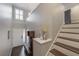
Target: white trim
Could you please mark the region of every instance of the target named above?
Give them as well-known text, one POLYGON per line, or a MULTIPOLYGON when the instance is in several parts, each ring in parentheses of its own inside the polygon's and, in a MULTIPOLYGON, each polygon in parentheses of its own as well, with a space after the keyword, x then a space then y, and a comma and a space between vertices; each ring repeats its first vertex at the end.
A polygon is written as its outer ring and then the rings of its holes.
POLYGON ((12 52, 12 47, 9 54, 10 57, 12 52))
POLYGON ((38 8, 40 4, 39 2, 35 9, 32 10, 31 13, 31 15, 34 11, 35 12, 36 9, 37 11, 37 7, 38 8))
POLYGON ((63 24, 60 26, 60 28, 54 40, 48 50, 46 54, 44 55, 47 56, 52 47, 54 43, 57 39, 58 33, 60 33, 60 32, 62 28, 63 24))

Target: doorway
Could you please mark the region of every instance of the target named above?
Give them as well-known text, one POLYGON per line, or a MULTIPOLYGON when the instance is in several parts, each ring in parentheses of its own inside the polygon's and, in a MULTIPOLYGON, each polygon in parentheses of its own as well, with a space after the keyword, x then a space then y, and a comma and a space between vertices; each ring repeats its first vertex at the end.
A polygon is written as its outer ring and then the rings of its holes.
POLYGON ((35 32, 33 31, 28 31, 24 32, 26 33, 25 37, 26 35, 26 48, 28 52, 29 55, 32 56, 33 56, 33 38, 35 38, 35 32))

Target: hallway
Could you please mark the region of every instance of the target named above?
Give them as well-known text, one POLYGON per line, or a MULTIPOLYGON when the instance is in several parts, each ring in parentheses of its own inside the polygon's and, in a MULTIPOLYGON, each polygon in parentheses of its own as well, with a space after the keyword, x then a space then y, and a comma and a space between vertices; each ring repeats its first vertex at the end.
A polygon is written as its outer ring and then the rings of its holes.
POLYGON ((41 3, 36 4, 35 2, 34 4, 28 3, 30 4, 25 3, 21 4, 23 3, 15 3, 17 4, 13 3, 11 4, 7 3, 9 4, 0 4, 0 56, 38 56, 36 55, 41 56, 51 56, 49 55, 53 56, 54 55, 59 56, 66 55, 71 56, 69 55, 74 56, 75 56, 79 55, 79 4, 77 5, 78 4, 63 3, 57 4, 59 3, 52 4, 54 3, 48 4, 50 3, 43 3, 39 4, 41 3), (50 43, 49 41, 50 38, 50 43), (36 42, 35 40, 36 38, 36 42))

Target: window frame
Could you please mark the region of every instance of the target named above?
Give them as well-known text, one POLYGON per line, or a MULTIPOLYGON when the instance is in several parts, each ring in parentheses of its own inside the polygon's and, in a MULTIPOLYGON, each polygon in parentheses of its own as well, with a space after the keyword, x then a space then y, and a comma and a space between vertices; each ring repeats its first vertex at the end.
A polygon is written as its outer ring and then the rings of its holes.
POLYGON ((14 14, 15 12, 14 16, 15 14, 15 20, 20 20, 24 20, 24 11, 23 9, 17 8, 15 6, 15 9, 14 14), (19 12, 18 14, 16 12, 17 9, 19 12), (19 19, 16 18, 16 15, 20 16, 17 18, 19 19), (20 13, 22 10, 22 14, 20 13), (21 15, 22 17, 23 19, 21 19, 21 15))

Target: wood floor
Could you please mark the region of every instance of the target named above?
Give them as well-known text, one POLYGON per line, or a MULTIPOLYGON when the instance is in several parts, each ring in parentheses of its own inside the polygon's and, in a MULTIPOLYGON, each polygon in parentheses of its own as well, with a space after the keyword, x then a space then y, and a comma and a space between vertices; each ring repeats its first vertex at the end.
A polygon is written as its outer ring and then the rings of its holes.
POLYGON ((15 47, 12 49, 11 57, 12 56, 29 56, 29 53, 28 55, 27 51, 23 45, 15 47))

